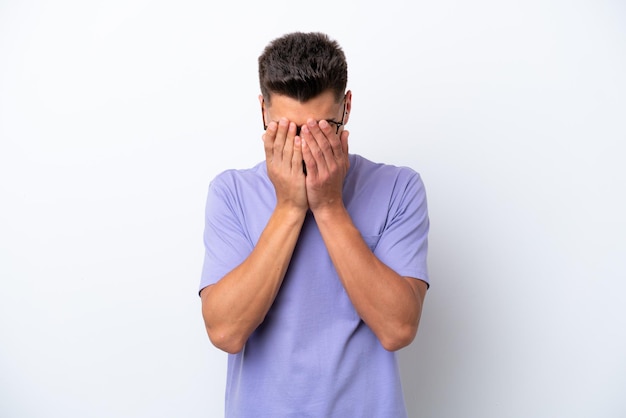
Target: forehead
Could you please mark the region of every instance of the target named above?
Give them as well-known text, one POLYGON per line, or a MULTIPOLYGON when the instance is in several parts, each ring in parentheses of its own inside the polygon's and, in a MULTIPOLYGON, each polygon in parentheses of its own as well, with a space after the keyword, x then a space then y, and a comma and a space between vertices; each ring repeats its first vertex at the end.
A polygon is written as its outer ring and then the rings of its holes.
POLYGON ((312 118, 317 120, 324 119, 334 119, 337 115, 339 103, 335 102, 335 97, 333 91, 327 91, 305 102, 299 102, 298 100, 282 95, 273 94, 271 98, 271 103, 267 103, 267 109, 270 113, 272 119, 277 120, 283 117, 298 124, 305 123, 307 119, 312 118))

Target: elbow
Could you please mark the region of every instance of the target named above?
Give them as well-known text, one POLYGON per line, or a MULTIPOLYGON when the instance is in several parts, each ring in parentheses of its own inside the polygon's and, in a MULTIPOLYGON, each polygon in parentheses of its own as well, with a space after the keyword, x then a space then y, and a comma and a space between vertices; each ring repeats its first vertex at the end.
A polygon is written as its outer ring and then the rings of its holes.
POLYGON ((213 285, 205 287, 201 292, 202 302, 202 315, 206 332, 212 345, 221 350, 230 354, 235 354, 241 352, 245 345, 248 336, 243 334, 236 327, 223 321, 219 321, 220 316, 211 310, 212 303, 209 299, 213 285))
POLYGON ((236 354, 242 351, 245 345, 245 339, 236 336, 231 334, 214 330, 207 328, 208 337, 212 344, 217 348, 227 353, 232 354, 236 354))
POLYGON ((384 349, 391 352, 399 350, 411 344, 417 333, 417 327, 410 324, 405 324, 397 327, 386 335, 379 337, 380 342, 384 349))

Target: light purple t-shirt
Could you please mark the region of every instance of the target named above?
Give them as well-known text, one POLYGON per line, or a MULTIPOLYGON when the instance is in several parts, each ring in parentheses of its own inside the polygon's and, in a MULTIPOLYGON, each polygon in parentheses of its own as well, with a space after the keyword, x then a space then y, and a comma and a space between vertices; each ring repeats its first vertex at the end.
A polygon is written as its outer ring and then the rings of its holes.
MULTIPOLYGON (((238 418, 335 417, 401 418, 406 416, 405 407, 395 353, 386 351, 371 330, 358 316, 337 275, 313 217, 310 212, 306 218, 289 267, 278 295, 264 321, 253 333, 240 353, 228 356, 225 416, 238 418)), ((429 227, 425 190, 419 174, 409 168, 374 163, 358 155, 350 154, 351 166, 344 183, 343 194, 345 206, 364 239, 378 258, 401 275, 428 281, 427 262, 427 238, 429 227)), ((264 161, 250 169, 224 171, 211 182, 207 200, 204 238, 206 250, 200 289, 216 282, 245 259, 255 246, 275 206, 275 191, 267 175, 266 166, 264 161)))

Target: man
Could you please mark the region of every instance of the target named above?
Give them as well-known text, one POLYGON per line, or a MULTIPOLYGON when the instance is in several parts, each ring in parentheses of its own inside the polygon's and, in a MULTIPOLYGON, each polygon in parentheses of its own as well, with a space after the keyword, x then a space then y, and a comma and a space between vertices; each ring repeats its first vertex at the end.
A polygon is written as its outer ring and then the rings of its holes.
POLYGON ((260 103, 264 127, 265 161, 247 170, 225 170, 210 183, 206 208, 205 257, 200 288, 203 316, 211 342, 229 354, 225 410, 227 417, 369 417, 397 418, 406 416, 395 351, 411 343, 416 334, 428 281, 426 258, 429 225, 424 187, 419 175, 411 169, 375 163, 348 151, 348 133, 345 129, 352 106, 352 94, 347 87, 347 63, 341 47, 323 33, 290 33, 271 42, 259 57, 260 103))

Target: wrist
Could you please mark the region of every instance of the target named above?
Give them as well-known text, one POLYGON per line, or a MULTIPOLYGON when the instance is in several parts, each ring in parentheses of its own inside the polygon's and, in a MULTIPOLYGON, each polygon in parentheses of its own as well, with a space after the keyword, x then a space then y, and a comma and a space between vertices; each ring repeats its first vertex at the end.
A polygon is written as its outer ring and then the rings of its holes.
POLYGON ((301 223, 304 219, 306 215, 308 208, 307 206, 296 205, 291 203, 285 202, 278 202, 274 210, 274 215, 280 217, 282 221, 287 222, 301 223))
POLYGON ((314 208, 310 208, 318 224, 326 222, 334 222, 344 217, 349 217, 348 213, 343 203, 340 199, 336 201, 327 203, 322 205, 318 205, 314 208))

